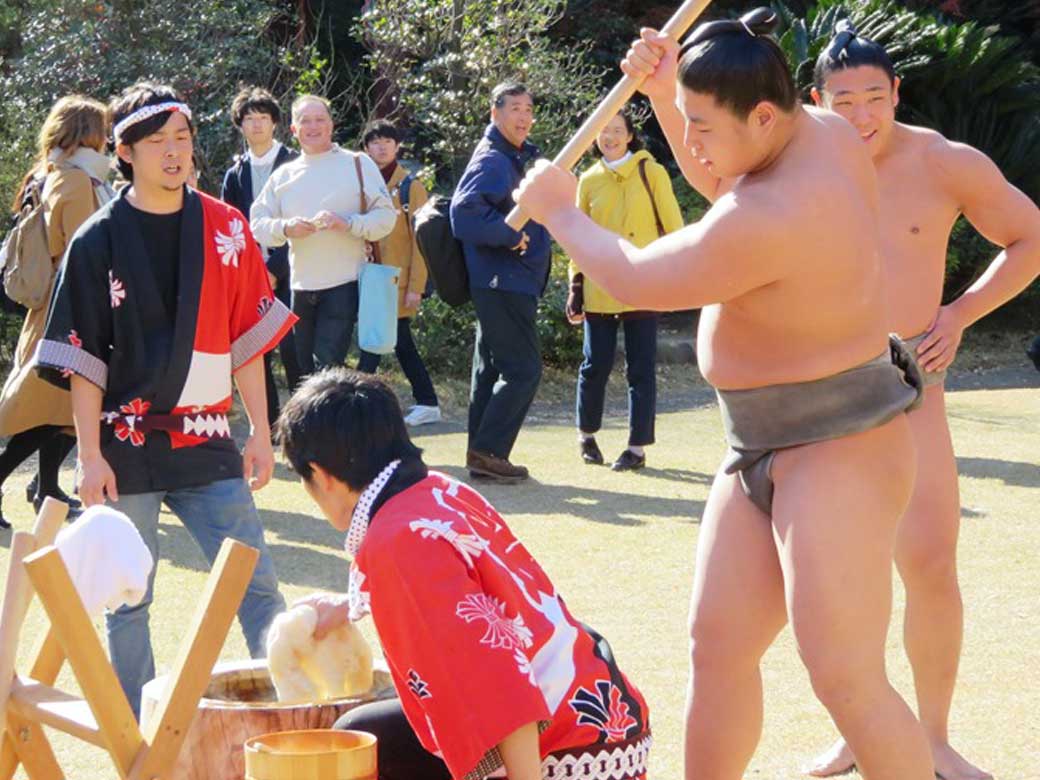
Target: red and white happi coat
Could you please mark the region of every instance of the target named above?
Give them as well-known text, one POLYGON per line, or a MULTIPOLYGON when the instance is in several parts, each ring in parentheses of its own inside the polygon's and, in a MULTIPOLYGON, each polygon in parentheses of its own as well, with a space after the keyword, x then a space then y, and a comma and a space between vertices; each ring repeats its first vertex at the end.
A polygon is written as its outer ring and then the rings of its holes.
POLYGON ((406 715, 424 747, 444 760, 454 778, 470 780, 504 775, 496 746, 520 726, 538 721, 544 777, 592 780, 638 780, 645 777, 650 738, 647 705, 640 692, 617 667, 606 641, 573 617, 545 573, 486 500, 470 487, 437 472, 386 501, 368 525, 367 512, 395 463, 362 495, 348 537, 348 552, 354 552, 349 593, 352 620, 371 614, 406 715))

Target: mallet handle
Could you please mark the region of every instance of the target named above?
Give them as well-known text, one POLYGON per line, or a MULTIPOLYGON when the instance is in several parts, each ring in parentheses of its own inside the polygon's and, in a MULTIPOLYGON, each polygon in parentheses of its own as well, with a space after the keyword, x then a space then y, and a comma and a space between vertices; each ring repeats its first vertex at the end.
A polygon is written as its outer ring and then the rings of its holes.
MULTIPOLYGON (((636 92, 644 79, 625 75, 601 102, 595 112, 590 116, 553 160, 554 164, 569 170, 574 167, 613 117, 620 111, 636 92)), ((686 0, 660 31, 678 41, 691 27, 712 0, 686 0)), ((506 223, 515 230, 520 230, 530 220, 519 207, 515 207, 506 218, 506 223)))

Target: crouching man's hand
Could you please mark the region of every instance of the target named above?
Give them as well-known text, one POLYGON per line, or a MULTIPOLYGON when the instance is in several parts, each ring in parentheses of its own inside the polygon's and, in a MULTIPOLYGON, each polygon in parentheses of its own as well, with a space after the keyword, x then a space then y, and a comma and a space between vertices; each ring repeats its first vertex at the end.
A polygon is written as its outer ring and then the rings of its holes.
POLYGON ((327 593, 315 593, 294 602, 293 607, 304 605, 309 606, 314 609, 317 615, 317 623, 314 633, 314 639, 319 640, 341 627, 349 623, 349 603, 346 594, 327 593))

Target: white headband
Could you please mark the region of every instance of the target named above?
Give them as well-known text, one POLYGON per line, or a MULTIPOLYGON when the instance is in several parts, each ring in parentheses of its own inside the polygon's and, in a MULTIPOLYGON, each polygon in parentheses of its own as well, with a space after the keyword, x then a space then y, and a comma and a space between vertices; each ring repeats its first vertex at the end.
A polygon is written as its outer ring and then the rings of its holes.
POLYGON ((136 110, 115 125, 113 133, 116 143, 121 143, 121 138, 127 129, 158 114, 169 111, 182 113, 189 121, 192 117, 192 112, 186 104, 175 101, 170 101, 158 104, 148 105, 136 110))

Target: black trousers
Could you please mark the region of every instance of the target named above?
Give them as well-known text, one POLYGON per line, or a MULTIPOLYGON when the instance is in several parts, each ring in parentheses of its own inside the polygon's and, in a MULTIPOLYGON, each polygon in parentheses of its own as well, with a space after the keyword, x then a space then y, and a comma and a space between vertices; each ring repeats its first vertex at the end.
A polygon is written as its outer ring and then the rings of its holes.
POLYGON ((444 762, 423 748, 407 720, 399 699, 395 698, 363 705, 344 714, 334 725, 334 729, 364 731, 375 735, 377 739, 378 780, 451 780, 451 775, 444 762))
POLYGON ((655 443, 656 387, 657 316, 641 316, 624 319, 609 315, 587 313, 584 325, 583 361, 579 370, 577 393, 577 423, 582 432, 591 434, 601 430, 607 383, 615 362, 619 326, 624 329, 629 408, 629 446, 642 446, 655 443))
POLYGON ((538 388, 542 373, 540 343, 536 328, 537 299, 532 295, 495 290, 474 288, 471 292, 477 316, 477 323, 470 392, 468 436, 470 449, 508 458, 538 388))
MULTIPOLYGON (((295 336, 291 330, 283 338, 279 344, 279 353, 285 372, 287 385, 290 395, 295 391, 301 380, 301 374, 296 355, 295 336)), ((267 393, 267 411, 269 424, 273 425, 280 413, 280 405, 277 385, 275 381, 273 370, 273 351, 264 355, 264 370, 267 393)))
POLYGON ((41 425, 18 433, 12 436, 4 450, 0 455, 0 486, 8 478, 13 471, 33 454, 40 451, 37 494, 41 496, 56 496, 58 489, 58 475, 62 463, 75 444, 75 438, 61 433, 61 426, 41 425))
MULTIPOLYGON (((438 399, 432 381, 412 336, 410 326, 411 318, 399 318, 397 324, 397 342, 394 353, 403 371, 411 386, 413 397, 417 405, 428 406, 439 406, 438 399)), ((363 352, 357 370, 368 373, 375 373, 380 363, 381 356, 373 353, 363 352)))

